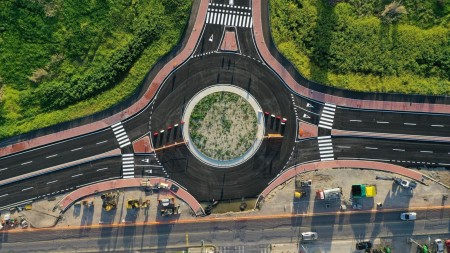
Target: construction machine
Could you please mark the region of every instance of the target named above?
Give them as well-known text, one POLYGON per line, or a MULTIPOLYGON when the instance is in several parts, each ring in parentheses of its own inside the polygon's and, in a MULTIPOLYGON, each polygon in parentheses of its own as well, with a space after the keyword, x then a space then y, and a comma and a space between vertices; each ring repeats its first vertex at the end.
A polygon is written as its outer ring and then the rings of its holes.
POLYGON ((111 192, 109 193, 103 194, 102 193, 101 198, 103 201, 102 208, 103 206, 104 210, 108 212, 112 210, 113 209, 117 208, 118 196, 118 195, 111 192))
POLYGON ((129 209, 136 209, 140 207, 140 205, 139 200, 135 199, 128 199, 127 202, 126 206, 128 210, 129 209))
POLYGON ((158 199, 159 204, 160 208, 160 212, 161 216, 166 216, 170 215, 179 214, 179 209, 180 205, 176 205, 174 197, 171 197, 167 198, 162 198, 158 199))

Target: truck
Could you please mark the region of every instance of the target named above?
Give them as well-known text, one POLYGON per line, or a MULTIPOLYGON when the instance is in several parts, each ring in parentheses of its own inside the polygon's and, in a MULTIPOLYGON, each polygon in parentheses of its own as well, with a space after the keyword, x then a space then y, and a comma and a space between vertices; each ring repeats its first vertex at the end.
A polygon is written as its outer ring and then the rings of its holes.
POLYGON ((342 193, 342 189, 338 187, 339 188, 327 189, 317 190, 316 193, 316 198, 322 200, 339 200, 341 197, 342 193))
POLYGON ((351 190, 351 194, 353 198, 360 198, 373 197, 377 195, 376 185, 359 184, 357 185, 352 185, 351 190))

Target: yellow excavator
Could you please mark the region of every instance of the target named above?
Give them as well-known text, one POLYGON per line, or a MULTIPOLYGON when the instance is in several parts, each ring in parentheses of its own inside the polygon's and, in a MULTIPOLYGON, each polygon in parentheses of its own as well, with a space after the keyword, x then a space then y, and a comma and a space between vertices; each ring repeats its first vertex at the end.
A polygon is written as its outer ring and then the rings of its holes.
POLYGON ((128 210, 129 209, 136 209, 140 207, 140 205, 139 200, 135 199, 128 199, 127 202, 126 206, 128 210))
POLYGON ((111 192, 110 193, 102 194, 101 196, 101 200, 102 198, 103 202, 102 206, 107 213, 113 209, 117 208, 117 202, 118 196, 115 194, 111 192))

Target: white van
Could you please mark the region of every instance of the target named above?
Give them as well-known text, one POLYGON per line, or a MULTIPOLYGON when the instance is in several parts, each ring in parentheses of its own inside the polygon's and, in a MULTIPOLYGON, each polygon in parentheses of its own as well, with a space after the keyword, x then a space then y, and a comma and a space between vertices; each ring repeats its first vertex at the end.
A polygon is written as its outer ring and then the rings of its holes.
POLYGON ((303 241, 308 241, 317 240, 318 238, 318 234, 315 232, 303 232, 302 234, 301 232, 302 238, 303 241))

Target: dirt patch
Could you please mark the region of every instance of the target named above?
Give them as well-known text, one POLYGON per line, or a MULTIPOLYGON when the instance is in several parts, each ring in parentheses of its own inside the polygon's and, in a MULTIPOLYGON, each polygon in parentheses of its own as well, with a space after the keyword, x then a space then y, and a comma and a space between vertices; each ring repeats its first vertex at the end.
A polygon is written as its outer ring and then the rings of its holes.
POLYGON ((220 160, 230 160, 238 157, 244 154, 253 144, 256 137, 257 123, 256 113, 249 103, 242 97, 236 94, 229 92, 216 92, 205 97, 196 104, 190 117, 189 128, 189 133, 194 144, 200 152, 213 159, 220 160))

